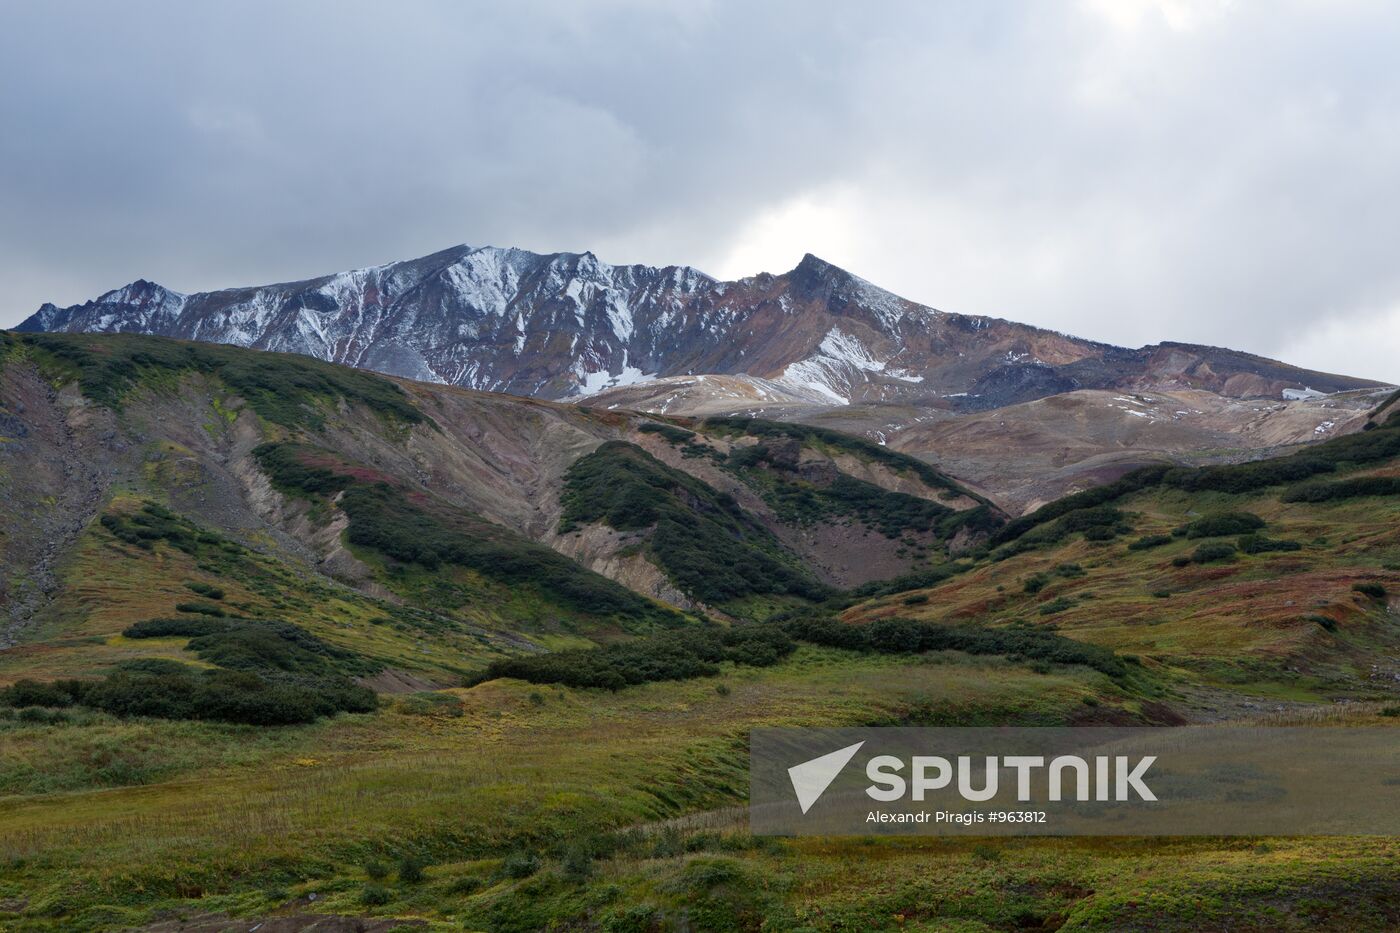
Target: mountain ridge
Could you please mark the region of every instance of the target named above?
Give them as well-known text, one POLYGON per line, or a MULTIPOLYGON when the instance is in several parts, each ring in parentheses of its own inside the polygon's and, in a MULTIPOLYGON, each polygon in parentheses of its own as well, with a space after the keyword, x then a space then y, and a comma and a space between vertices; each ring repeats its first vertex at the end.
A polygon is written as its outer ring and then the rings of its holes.
POLYGON ((1200 388, 1234 397, 1278 397, 1284 389, 1332 392, 1381 385, 1369 380, 1308 370, 1240 351, 1176 342, 1125 348, 997 318, 946 312, 902 298, 808 252, 790 271, 722 282, 690 266, 610 265, 590 252, 539 254, 515 248, 457 245, 423 257, 285 283, 184 294, 143 279, 66 309, 47 303, 15 329, 32 331, 140 333, 299 353, 401 377, 555 400, 577 400, 610 389, 667 377, 712 374, 765 379, 811 405, 882 401, 934 402, 961 410, 986 410, 1077 389, 1200 388))

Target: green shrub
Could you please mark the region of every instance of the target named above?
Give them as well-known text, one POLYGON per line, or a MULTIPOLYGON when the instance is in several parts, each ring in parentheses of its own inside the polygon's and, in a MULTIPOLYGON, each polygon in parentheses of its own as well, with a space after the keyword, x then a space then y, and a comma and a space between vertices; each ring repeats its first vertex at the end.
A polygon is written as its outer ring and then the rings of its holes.
POLYGON ((1238 551, 1234 545, 1226 543, 1207 543, 1199 546, 1191 556, 1191 560, 1196 563, 1201 564, 1232 559, 1238 551))
POLYGON ((1315 503, 1371 496, 1387 496, 1400 495, 1400 477, 1390 476, 1367 476, 1333 482, 1303 484, 1288 490, 1280 497, 1282 501, 1315 503))
POLYGON ((412 855, 405 855, 400 860, 398 866, 398 881, 403 884, 420 884, 425 878, 425 866, 422 860, 412 855))
POLYGON ((1125 674, 1123 663, 1110 650, 1076 641, 1036 628, 989 628, 978 626, 955 626, 898 618, 880 619, 863 626, 850 625, 832 618, 813 615, 789 620, 781 625, 796 640, 828 647, 859 651, 891 654, 954 650, 976 655, 1001 655, 1060 664, 1080 664, 1115 677, 1125 674))
POLYGON ((268 672, 277 671, 312 675, 345 674, 370 674, 379 671, 379 665, 368 661, 349 651, 329 644, 297 626, 282 621, 204 617, 155 619, 135 623, 121 633, 127 638, 190 637, 187 648, 204 661, 229 669, 268 672))
POLYGON ((1168 544, 1173 540, 1170 535, 1162 534, 1142 536, 1128 545, 1129 550, 1136 551, 1151 549, 1168 544))
POLYGON ((215 617, 222 617, 227 615, 222 607, 210 603, 190 602, 177 603, 175 607, 177 611, 195 614, 200 614, 215 617))
POLYGON ((377 860, 371 860, 365 864, 364 869, 366 876, 373 881, 381 881, 388 877, 389 871, 388 867, 384 863, 377 860))
POLYGON ((899 472, 915 475, 930 487, 944 489, 970 498, 984 505, 990 504, 986 499, 971 492, 946 475, 921 460, 861 438, 828 429, 802 424, 730 416, 709 418, 705 422, 706 427, 723 429, 760 438, 779 437, 793 438, 804 444, 822 445, 854 454, 862 459, 883 464, 899 472))
POLYGON ((1299 542, 1290 540, 1270 539, 1263 535, 1252 534, 1241 536, 1237 542, 1237 547, 1242 553, 1251 554, 1256 554, 1272 552, 1291 552, 1301 550, 1302 546, 1299 542))
POLYGON ((382 906, 387 904, 393 899, 390 891, 382 885, 377 883, 367 883, 361 891, 360 902, 366 906, 382 906))
POLYGON ((795 646, 783 629, 773 625, 740 625, 728 629, 708 628, 668 632, 593 649, 575 649, 492 661, 482 679, 512 677, 535 683, 561 683, 569 686, 614 689, 649 682, 688 679, 716 674, 723 661, 752 666, 770 666, 790 654, 795 646))
POLYGON ((906 597, 901 601, 905 605, 918 605, 927 604, 930 600, 930 596, 925 593, 918 593, 906 597))
POLYGON ((1206 516, 1191 522, 1185 526, 1186 538, 1224 537, 1223 536, 1248 534, 1257 531, 1265 526, 1264 520, 1251 512, 1235 511, 1206 516))
POLYGON ((638 427, 639 431, 645 433, 656 433, 673 444, 682 444, 692 440, 696 436, 694 432, 670 425, 653 422, 645 422, 638 427))
POLYGON ((187 373, 217 376, 262 418, 289 427, 319 427, 335 400, 358 404, 384 418, 409 426, 427 421, 399 386, 385 378, 360 369, 334 365, 304 355, 254 351, 220 345, 128 334, 105 335, 28 333, 13 337, 49 356, 67 373, 75 376, 85 396, 106 407, 119 408, 126 393, 141 385, 160 385, 162 377, 187 373))
POLYGON ((681 590, 696 599, 716 606, 755 594, 789 594, 815 600, 830 595, 830 589, 817 581, 759 522, 741 509, 732 497, 687 474, 666 465, 632 444, 610 441, 576 461, 567 472, 561 502, 564 508, 559 531, 566 532, 581 524, 599 522, 621 531, 649 530, 646 551, 681 590))
POLYGON ((205 583, 193 581, 186 581, 184 586, 197 594, 213 600, 223 600, 225 594, 223 590, 219 588, 205 583))
POLYGON ((1320 614, 1310 614, 1305 617, 1308 621, 1313 622, 1328 631, 1334 631, 1338 628, 1336 620, 1328 616, 1320 614))
MULTIPOLYGON (((369 712, 378 704, 373 692, 347 682, 297 682, 269 679, 247 672, 217 669, 202 671, 183 669, 154 673, 120 669, 97 681, 64 680, 45 685, 63 694, 56 706, 82 705, 120 716, 146 716, 155 718, 209 720, 260 725, 282 725, 304 723, 342 711, 369 712)), ((0 692, 0 702, 23 706, 39 696, 22 682, 0 692)))
POLYGON ((1050 581, 1049 575, 1042 573, 1036 573, 1027 578, 1024 582, 1023 587, 1023 592, 1030 594, 1038 594, 1050 581))
POLYGON ((504 858, 501 865, 501 873, 505 878, 519 879, 529 877, 538 872, 541 866, 541 860, 538 854, 532 851, 525 850, 511 853, 504 858))
POLYGON ((1384 585, 1376 582, 1359 582, 1352 585, 1351 589, 1356 592, 1374 599, 1379 600, 1385 599, 1387 595, 1387 591, 1384 585))
POLYGON ((379 552, 392 561, 433 570, 445 564, 468 568, 506 586, 529 586, 558 605, 591 616, 615 616, 636 622, 672 625, 681 622, 679 614, 585 568, 552 549, 472 514, 441 503, 415 504, 402 489, 370 478, 358 479, 356 469, 324 451, 301 445, 277 443, 261 445, 252 451, 276 487, 290 493, 315 497, 343 489, 339 504, 349 521, 345 536, 350 544, 379 552))
POLYGON ((874 598, 892 595, 914 589, 928 589, 976 566, 970 563, 954 563, 924 570, 916 571, 886 580, 874 581, 853 588, 850 592, 851 596, 859 598, 874 598))
POLYGON ((1063 596, 1041 606, 1038 611, 1040 615, 1050 615, 1059 613, 1073 607, 1075 604, 1074 600, 1063 596))

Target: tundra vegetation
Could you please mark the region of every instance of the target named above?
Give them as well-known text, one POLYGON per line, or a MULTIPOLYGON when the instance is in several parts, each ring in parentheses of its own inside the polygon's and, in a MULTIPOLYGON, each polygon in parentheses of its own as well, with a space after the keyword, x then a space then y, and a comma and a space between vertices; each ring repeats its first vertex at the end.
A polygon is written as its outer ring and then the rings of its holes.
POLYGON ((1400 423, 1387 423, 1276 459, 1216 468, 1151 467, 1008 521, 932 468, 836 432, 730 418, 672 424, 598 413, 616 438, 579 452, 557 501, 560 537, 598 527, 620 535, 708 608, 685 613, 638 594, 406 477, 359 460, 335 424, 358 407, 371 413, 355 429, 412 438, 440 430, 397 383, 301 360, 171 343, 6 335, 3 365, 23 360, 117 412, 190 376, 237 385, 259 420, 246 464, 300 522, 346 549, 369 582, 357 586, 319 574, 265 537, 198 520, 167 485, 116 488, 78 538, 49 616, 14 649, 0 652, 0 927, 19 930, 125 930, 209 913, 257 922, 314 912, 416 922, 440 930, 1362 930, 1400 926, 1400 862, 1392 839, 766 839, 746 830, 747 732, 756 726, 1170 724, 1194 717, 1263 718, 1272 723, 1394 725, 1400 629, 1388 603, 1400 582, 1400 499, 1384 480, 1400 466, 1400 423), (957 555, 934 546, 923 566, 843 591, 822 584, 758 515, 718 490, 720 478, 742 484, 777 514, 845 519, 875 535, 970 538, 957 555), (877 493, 801 469, 789 442, 888 470, 930 494, 877 493), (762 615, 723 611, 767 599, 762 615), (703 464, 714 483, 670 464, 703 464), (672 445, 665 463, 642 445, 672 445))

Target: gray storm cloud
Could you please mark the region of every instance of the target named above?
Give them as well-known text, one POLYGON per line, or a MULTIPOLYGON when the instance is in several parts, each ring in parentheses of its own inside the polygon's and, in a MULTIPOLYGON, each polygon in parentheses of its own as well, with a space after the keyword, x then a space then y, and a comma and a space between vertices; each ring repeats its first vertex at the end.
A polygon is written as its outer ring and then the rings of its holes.
POLYGON ((612 262, 688 263, 726 277, 789 267, 809 250, 895 291, 944 309, 997 315, 1130 345, 1168 338, 1230 346, 1349 374, 1400 381, 1400 169, 1400 9, 1367 2, 1186 3, 1121 0, 1074 4, 651 3, 85 3, 59 2, 0 6, 0 272, 7 283, 0 325, 13 325, 48 299, 67 305, 142 276, 185 291, 297 278, 423 254, 453 243, 513 245, 540 251, 591 249, 612 262))

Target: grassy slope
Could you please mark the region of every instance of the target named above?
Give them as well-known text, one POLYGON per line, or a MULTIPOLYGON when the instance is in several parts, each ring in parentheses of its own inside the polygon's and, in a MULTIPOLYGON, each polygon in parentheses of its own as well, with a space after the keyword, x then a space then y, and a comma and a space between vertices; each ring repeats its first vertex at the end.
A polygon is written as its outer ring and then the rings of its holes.
POLYGON ((903 661, 806 649, 777 668, 729 671, 721 694, 712 680, 648 685, 614 694, 496 682, 446 694, 461 706, 415 706, 412 697, 383 712, 270 732, 197 724, 115 721, 90 715, 59 726, 0 722, 1 786, 32 794, 0 800, 0 921, 18 929, 121 926, 200 897, 199 908, 263 917, 315 891, 318 911, 428 917, 451 929, 533 930, 552 922, 595 923, 617 930, 639 904, 648 916, 689 916, 703 929, 1005 930, 1057 919, 1077 930, 1188 929, 1228 917, 1241 930, 1380 928, 1400 875, 1394 844, 1373 840, 1005 840, 987 843, 970 840, 751 840, 743 831, 744 766, 743 736, 753 725, 917 722, 935 709, 970 721, 1031 722, 1069 719, 1112 686, 1079 668, 1037 674, 1008 662, 945 656, 903 661), (368 861, 394 862, 409 853, 430 865, 424 883, 387 882, 387 904, 364 906, 368 861), (601 860, 579 859, 576 846, 630 825, 645 828, 612 841, 601 860), (522 850, 539 854, 540 869, 512 878, 501 862, 522 850), (161 783, 93 792, 88 789, 140 779, 161 783))
MULTIPOLYGON (((393 701, 392 709, 278 730, 127 719, 79 711, 56 723, 0 717, 0 927, 23 929, 124 928, 166 908, 258 915, 308 908, 302 895, 317 893, 316 910, 428 918, 448 929, 537 929, 551 922, 619 929, 672 928, 684 916, 696 928, 994 930, 1380 929, 1400 925, 1400 863, 1390 840, 998 841, 751 841, 733 807, 744 795, 743 735, 757 724, 1074 721, 1141 702, 1084 668, 1031 669, 995 659, 866 657, 808 648, 773 668, 727 671, 722 695, 712 679, 646 685, 611 694, 500 682, 393 701), (411 854, 430 863, 424 883, 385 882, 384 904, 365 905, 365 861, 411 854), (643 826, 602 860, 580 860, 572 850, 609 829, 643 826), (542 854, 539 870, 509 871, 502 861, 525 848, 542 854)), ((978 566, 936 587, 879 598, 846 610, 852 622, 888 614, 1001 624, 1017 619, 1141 655, 1158 678, 1185 691, 1199 684, 1304 702, 1332 696, 1381 696, 1368 665, 1394 643, 1394 624, 1379 603, 1351 592, 1352 582, 1400 580, 1400 515, 1388 498, 1314 504, 1279 502, 1279 488, 1239 496, 1154 487, 1117 501, 1134 526, 1133 535, 1095 544, 1074 533, 1056 544, 978 566), (1170 530, 1198 513, 1245 508, 1267 518, 1269 537, 1299 539, 1304 550, 1174 567, 1199 540, 1129 552, 1129 539, 1170 530), (1040 592, 1024 593, 1024 579, 1050 571, 1040 592), (1084 576, 1050 573, 1066 561, 1081 564, 1084 576)), ((251 615, 284 615, 327 640, 411 671, 442 673, 510 647, 495 624, 513 596, 485 591, 476 615, 441 613, 375 624, 391 607, 257 554, 215 574, 164 543, 147 552, 123 545, 95 525, 84 538, 47 640, 0 655, 0 677, 93 673, 136 651, 190 660, 179 639, 135 644, 116 635, 130 621, 169 613, 188 580, 218 585, 251 615), (440 630, 423 624, 445 614, 452 622, 440 630)), ((303 431, 330 407, 318 388, 285 417, 303 431)), ((478 577, 412 571, 410 587, 483 586, 478 577)), ((166 379, 167 366, 139 362, 141 379, 166 379)), ((1382 723, 1370 705, 1340 715, 1382 723)))
MULTIPOLYGON (((1184 677, 1266 694, 1279 693, 1302 699, 1336 695, 1378 694, 1384 684, 1372 681, 1373 666, 1400 645, 1400 627, 1383 603, 1351 589, 1360 582, 1400 589, 1400 499, 1373 497, 1318 504, 1280 502, 1285 486, 1236 495, 1154 487, 1120 498, 1113 504, 1128 515, 1134 531, 1106 542, 1091 542, 1076 534, 1052 546, 1030 550, 1001 561, 987 561, 939 586, 871 601, 848 610, 845 617, 854 622, 890 615, 999 624, 1015 621, 1056 626, 1061 633, 1141 656, 1147 663, 1184 677), (1302 550, 1237 556, 1221 563, 1175 565, 1194 552, 1204 541, 1179 537, 1159 547, 1134 551, 1128 544, 1141 536, 1166 535, 1194 517, 1233 510, 1251 511, 1267 521, 1266 537, 1300 542, 1302 550), (1066 562, 1080 565, 1083 576, 1063 577, 1053 571, 1066 562), (1039 592, 1027 593, 1025 582, 1042 573, 1049 580, 1039 592), (916 593, 927 600, 911 605, 904 602, 916 593)), ((1389 463, 1347 475, 1394 471, 1389 463)), ((1208 540, 1229 543, 1239 540, 1234 535, 1208 540)))
POLYGON ((583 524, 598 522, 620 531, 642 534, 648 555, 686 595, 717 608, 727 608, 747 597, 768 595, 820 599, 829 593, 776 538, 732 499, 700 480, 666 465, 633 444, 610 441, 572 464, 560 497, 564 508, 560 529, 565 534, 583 524))
MULTIPOLYGON (((439 682, 451 682, 493 657, 520 650, 520 641, 501 630, 499 613, 474 623, 391 603, 336 584, 270 556, 243 549, 219 561, 188 554, 161 541, 148 551, 121 541, 95 523, 84 535, 66 573, 69 583, 47 615, 47 624, 22 645, 0 654, 0 684, 23 677, 48 678, 97 675, 123 661, 146 657, 163 657, 190 662, 192 657, 181 650, 186 638, 128 640, 119 634, 136 621, 177 615, 176 604, 199 600, 185 583, 215 585, 225 593, 220 603, 228 613, 254 618, 286 618, 330 642, 378 662, 439 682)), ((107 514, 135 514, 143 501, 126 496, 112 501, 107 514)))
MULTIPOLYGON (((729 695, 717 693, 713 679, 634 688, 620 693, 539 688, 501 680, 450 694, 462 700, 462 716, 414 715, 403 708, 287 730, 235 753, 247 732, 232 727, 150 722, 124 724, 123 760, 82 771, 115 723, 94 715, 53 727, 0 722, 6 769, 0 784, 37 791, 35 772, 56 773, 70 792, 0 800, 0 858, 8 859, 0 898, 23 894, 31 900, 25 914, 41 927, 43 914, 110 904, 124 908, 111 916, 134 920, 151 908, 197 891, 217 897, 206 906, 264 910, 300 891, 343 892, 328 905, 353 908, 363 883, 360 867, 367 858, 418 852, 433 861, 499 857, 523 845, 546 850, 599 831, 741 802, 745 791, 743 735, 754 724, 834 724, 899 720, 949 705, 978 720, 1062 721, 1085 707, 1083 699, 1112 688, 1103 677, 1073 668, 1041 675, 1000 660, 862 658, 808 648, 776 668, 733 670, 722 677, 729 695), (162 779, 162 784, 92 793, 85 788, 123 783, 119 774, 162 779)), ((439 915, 487 907, 516 886, 505 885, 471 903, 448 897, 431 909, 439 915)))

